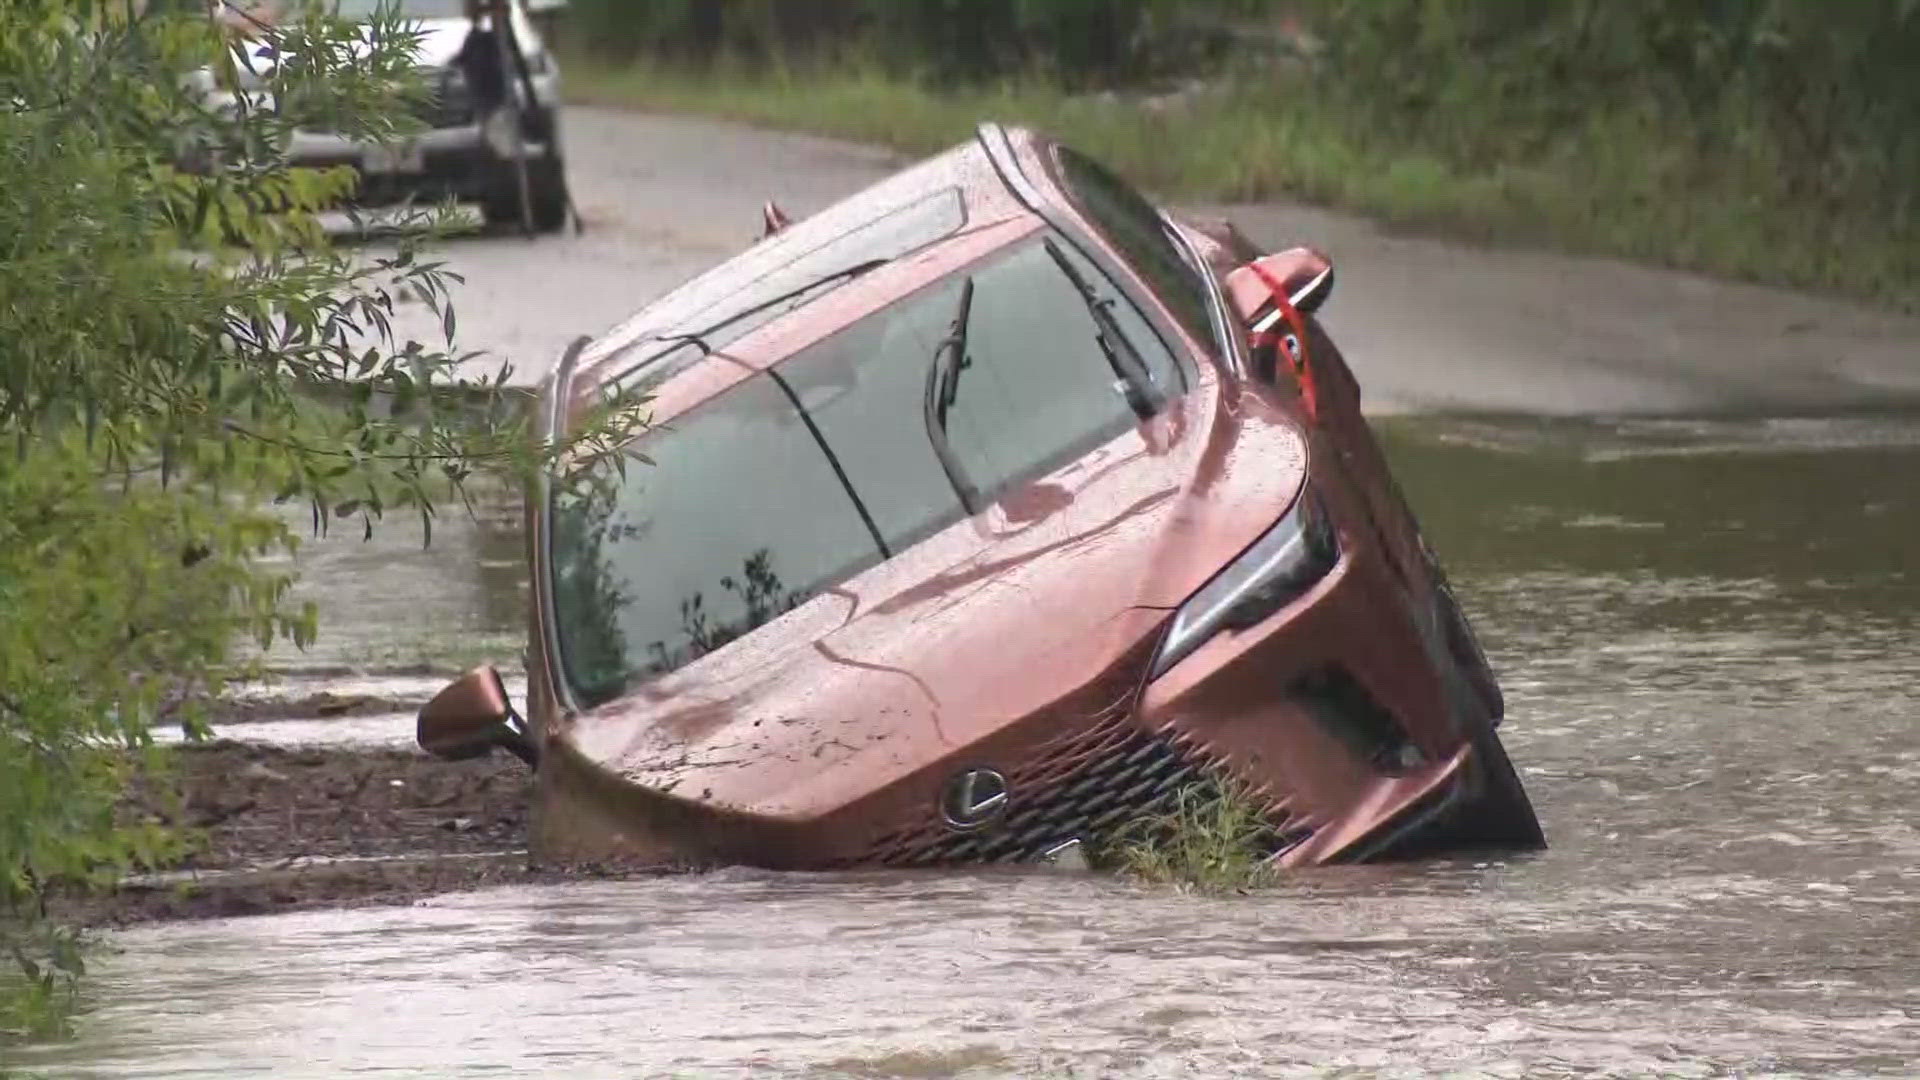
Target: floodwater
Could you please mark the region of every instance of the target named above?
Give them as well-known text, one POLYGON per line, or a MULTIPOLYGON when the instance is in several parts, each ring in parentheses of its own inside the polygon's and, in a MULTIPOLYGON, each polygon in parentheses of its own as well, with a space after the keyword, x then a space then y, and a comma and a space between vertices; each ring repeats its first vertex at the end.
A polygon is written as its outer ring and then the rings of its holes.
MULTIPOLYGON (((1398 469, 1500 670, 1510 705, 1503 732, 1554 845, 1533 857, 1301 872, 1273 891, 1214 901, 1069 872, 780 875, 757 872, 476 892, 410 906, 168 925, 120 933, 99 962, 75 1041, 29 1051, 21 1066, 69 1076, 644 1075, 787 1077, 1373 1075, 1912 1075, 1920 1070, 1920 564, 1920 415, 1697 420, 1400 419, 1381 425, 1398 469)), ((515 584, 453 567, 442 552, 419 568, 447 579, 436 618, 510 638, 515 584)), ((403 604, 370 577, 331 594, 342 603, 403 604)))

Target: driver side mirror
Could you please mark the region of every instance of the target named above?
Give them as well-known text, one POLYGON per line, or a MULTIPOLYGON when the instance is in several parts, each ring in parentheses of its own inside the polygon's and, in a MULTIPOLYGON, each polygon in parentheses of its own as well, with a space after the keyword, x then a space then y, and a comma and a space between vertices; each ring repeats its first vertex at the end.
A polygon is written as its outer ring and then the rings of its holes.
POLYGON ((762 226, 761 239, 766 238, 784 230, 791 223, 791 219, 779 204, 771 199, 762 204, 762 226))
POLYGON ((488 755, 496 747, 506 749, 531 766, 538 767, 538 752, 525 720, 514 711, 499 673, 491 664, 475 669, 447 686, 420 710, 417 720, 417 741, 424 750, 445 760, 464 760, 488 755))

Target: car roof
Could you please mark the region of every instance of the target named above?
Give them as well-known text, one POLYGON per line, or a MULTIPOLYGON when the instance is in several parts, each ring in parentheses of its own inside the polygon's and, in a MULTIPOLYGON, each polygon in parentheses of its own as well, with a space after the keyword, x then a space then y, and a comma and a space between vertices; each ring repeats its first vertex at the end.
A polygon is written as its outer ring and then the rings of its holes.
MULTIPOLYGON (((629 319, 584 346, 573 365, 570 394, 575 401, 613 382, 650 387, 712 359, 684 339, 696 333, 709 349, 727 351, 729 360, 757 367, 785 358, 799 328, 810 341, 862 317, 873 305, 824 302, 842 292, 887 293, 894 299, 980 255, 981 233, 1000 232, 1007 243, 1025 232, 1008 223, 1040 220, 1008 187, 979 139, 953 147, 890 176, 782 230, 657 298, 629 319), (776 304, 770 316, 744 318, 726 328, 703 334, 716 323, 770 301, 809 282, 872 260, 913 261, 917 272, 895 276, 880 268, 858 290, 823 287, 789 308, 776 304)), ((1027 146, 1045 142, 1028 131, 1006 133, 1027 146)))

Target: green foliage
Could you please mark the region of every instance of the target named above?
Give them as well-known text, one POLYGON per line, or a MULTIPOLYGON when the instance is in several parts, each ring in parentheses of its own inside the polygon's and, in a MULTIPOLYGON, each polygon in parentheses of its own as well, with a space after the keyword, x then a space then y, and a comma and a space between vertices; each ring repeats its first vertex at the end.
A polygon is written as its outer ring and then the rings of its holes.
POLYGON ((1381 0, 651 0, 577 0, 578 38, 603 56, 701 64, 723 57, 789 64, 856 57, 889 73, 968 81, 1040 75, 1066 86, 1134 84, 1165 73, 1219 75, 1224 62, 1269 59, 1304 26, 1325 49, 1310 89, 1350 110, 1356 129, 1399 145, 1419 145, 1456 162, 1514 161, 1544 153, 1597 118, 1632 112, 1655 126, 1679 128, 1709 144, 1765 143, 1768 164, 1786 170, 1781 182, 1806 199, 1841 200, 1862 188, 1907 190, 1920 160, 1920 82, 1910 75, 1920 56, 1920 5, 1908 0, 1381 0))
POLYGON ((1097 856, 1145 882, 1171 885, 1209 895, 1241 891, 1269 883, 1275 873, 1268 857, 1275 847, 1273 830, 1257 800, 1239 784, 1218 774, 1181 788, 1165 808, 1127 823, 1097 856))
MULTIPOLYGON (((612 401, 568 445, 536 446, 517 396, 501 392, 508 370, 470 376, 453 346, 452 274, 423 256, 416 233, 389 251, 334 245, 317 214, 352 192, 352 172, 294 168, 280 152, 296 129, 325 128, 383 140, 417 127, 408 110, 420 88, 411 55, 418 33, 390 14, 356 28, 312 8, 236 49, 196 4, 144 5, 121 0, 0 0, 0 246, 0 304, 8 334, 0 375, 0 804, 0 954, 11 956, 25 981, 0 1020, 0 1037, 51 1023, 80 969, 75 937, 46 919, 50 890, 86 887, 177 856, 185 840, 162 822, 117 819, 115 801, 159 720, 201 734, 196 705, 238 671, 230 645, 237 635, 304 646, 315 632, 313 612, 286 606, 287 578, 257 561, 296 543, 279 517, 255 510, 269 499, 308 503, 315 528, 351 516, 366 530, 395 509, 422 517, 484 473, 517 482, 557 461, 594 461, 640 424, 630 402, 612 401), (393 328, 398 303, 418 299, 441 317, 442 342, 404 340, 393 328)), ((444 214, 422 210, 411 221, 430 236, 444 214)))
MULTIPOLYGON (((686 67, 687 53, 668 51, 641 64, 573 64, 568 85, 586 100, 715 114, 928 151, 964 139, 983 116, 1044 127, 1165 195, 1210 199, 1293 198, 1350 208, 1402 225, 1478 239, 1531 240, 1757 281, 1829 290, 1920 308, 1920 82, 1908 74, 1920 60, 1920 4, 1907 0, 1830 4, 1801 0, 1562 0, 1553 4, 1522 0, 1171 0, 1143 4, 1136 38, 1154 43, 1108 74, 1137 91, 1129 96, 1080 94, 1043 34, 1006 53, 966 51, 941 36, 965 29, 936 19, 916 31, 931 54, 984 57, 946 70, 912 47, 873 48, 873 35, 833 36, 811 53, 801 37, 767 60, 686 67), (1206 90, 1149 102, 1143 80, 1182 70, 1202 77, 1206 90), (948 70, 982 74, 935 86, 926 76, 948 70)), ((888 25, 915 27, 902 4, 888 25)))
POLYGON ((277 518, 236 507, 208 488, 189 485, 163 490, 151 477, 102 478, 99 460, 77 435, 39 441, 0 468, 0 606, 11 616, 0 630, 0 816, 0 897, 16 915, 51 883, 98 883, 130 868, 158 863, 177 851, 178 838, 147 823, 119 823, 113 814, 133 752, 149 746, 151 720, 166 715, 196 734, 201 728, 198 705, 229 673, 229 642, 239 633, 265 644, 282 637, 304 644, 313 635, 312 609, 288 610, 282 604, 289 577, 255 571, 249 560, 294 543, 277 518))
POLYGON ((1846 241, 1866 220, 1909 246, 1901 273, 1920 273, 1911 238, 1920 222, 1913 178, 1920 173, 1920 82, 1911 75, 1920 58, 1920 5, 1908 0, 1743 0, 1567 0, 1551 4, 1506 0, 1325 0, 1314 7, 1327 48, 1315 85, 1321 101, 1340 103, 1349 127, 1369 145, 1422 151, 1442 169, 1479 175, 1584 169, 1597 175, 1591 183, 1645 202, 1730 200, 1760 241, 1796 244, 1801 230, 1836 234, 1827 250, 1795 252, 1816 261, 1852 259, 1846 241))
MULTIPOLYGON (((77 1002, 77 982, 86 971, 81 938, 76 930, 39 920, 13 932, 8 943, 17 970, 0 969, 0 1043, 26 1037, 63 1037, 70 1034, 70 1019, 77 1002)), ((0 1067, 0 1078, 9 1075, 0 1067)))
POLYGON ((724 57, 759 63, 861 58, 897 75, 917 75, 945 83, 986 78, 1012 71, 1045 72, 1062 83, 1112 85, 1155 75, 1217 54, 1227 37, 1219 32, 1226 19, 1259 10, 1259 0, 654 0, 642 5, 620 0, 576 0, 576 38, 604 58, 623 60, 642 54, 679 63, 705 63, 724 57))

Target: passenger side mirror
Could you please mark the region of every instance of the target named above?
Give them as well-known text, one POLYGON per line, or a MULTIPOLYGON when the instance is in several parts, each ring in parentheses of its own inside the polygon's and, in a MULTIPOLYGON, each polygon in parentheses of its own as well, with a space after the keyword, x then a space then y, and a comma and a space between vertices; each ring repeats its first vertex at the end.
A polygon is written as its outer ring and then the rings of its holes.
POLYGON ((475 669, 447 686, 420 710, 417 720, 417 741, 424 750, 445 760, 463 760, 484 756, 497 747, 506 749, 531 766, 538 767, 538 752, 525 721, 514 711, 499 673, 491 664, 475 669))
POLYGON ((1297 368, 1303 363, 1307 328, 1295 317, 1289 317, 1276 297, 1284 297, 1296 316, 1312 313, 1322 306, 1331 292, 1335 275, 1329 258, 1313 248, 1298 247, 1254 260, 1229 274, 1224 283, 1227 297, 1249 332, 1253 374, 1264 381, 1272 382, 1277 376, 1283 351, 1288 365, 1297 368))
POLYGON ((1295 309, 1303 314, 1317 311, 1331 294, 1334 282, 1334 268, 1326 255, 1311 247, 1297 247, 1265 256, 1235 270, 1227 276, 1225 284, 1229 300, 1249 327, 1262 330, 1256 324, 1267 318, 1274 309, 1273 294, 1281 291, 1295 309))

